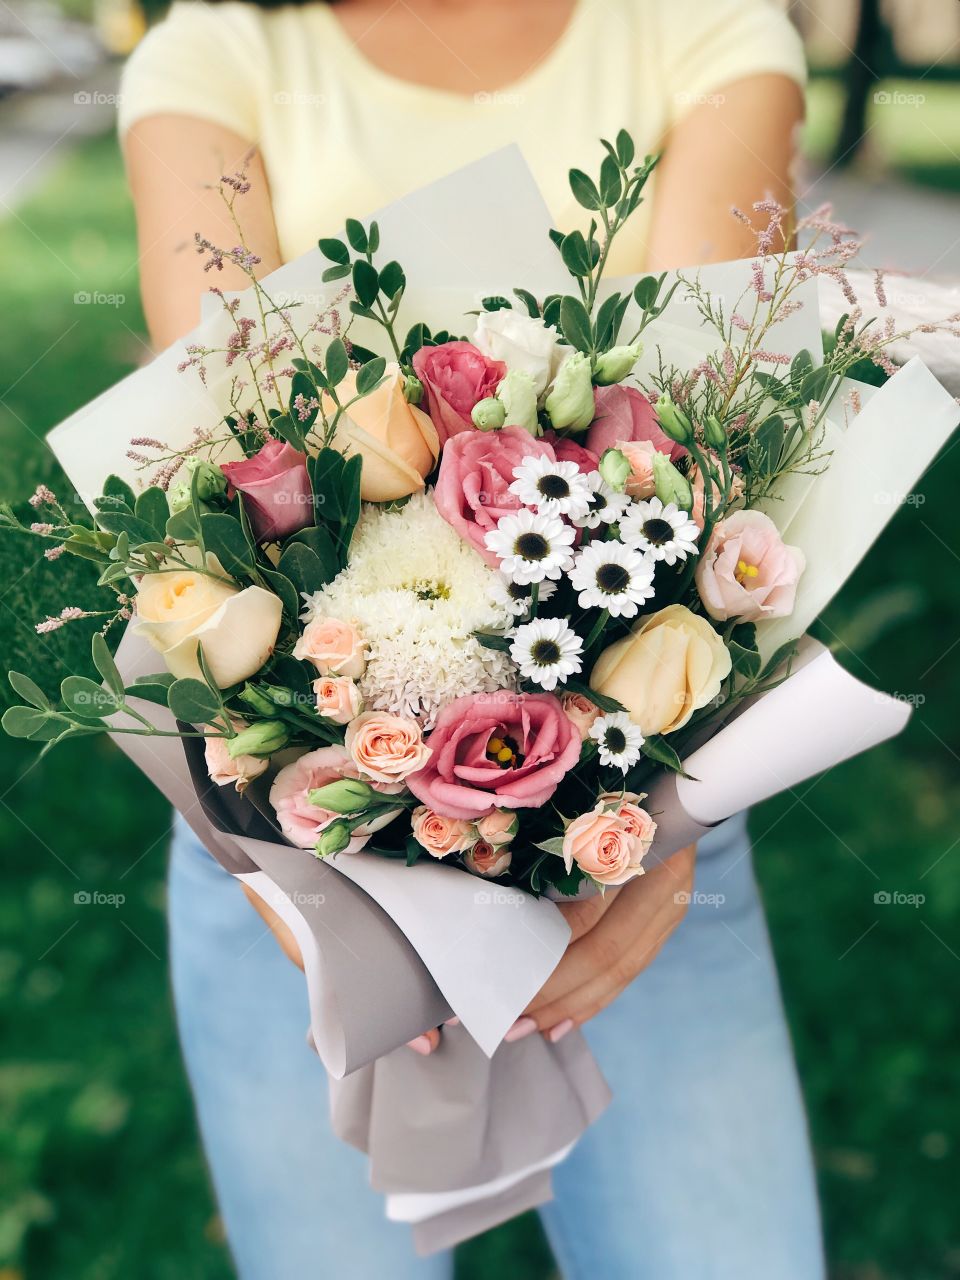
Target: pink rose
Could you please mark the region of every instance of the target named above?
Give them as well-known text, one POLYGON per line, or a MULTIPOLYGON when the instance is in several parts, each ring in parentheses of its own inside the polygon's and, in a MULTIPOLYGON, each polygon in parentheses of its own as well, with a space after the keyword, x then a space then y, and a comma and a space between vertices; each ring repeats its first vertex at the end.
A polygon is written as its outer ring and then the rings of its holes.
POLYGON ((419 800, 446 816, 476 820, 493 809, 507 806, 515 808, 542 806, 550 798, 563 776, 578 762, 581 746, 579 735, 564 713, 558 699, 548 694, 517 694, 500 691, 458 698, 442 709, 428 741, 432 756, 424 768, 407 778, 407 787, 419 800), (510 759, 501 758, 505 749, 511 752, 510 759))
POLYGON ((464 341, 452 341, 436 346, 423 346, 413 357, 412 364, 417 377, 424 385, 428 412, 438 432, 442 446, 450 437, 474 428, 471 413, 477 403, 495 394, 498 385, 507 372, 507 367, 502 361, 490 359, 471 343, 464 341))
POLYGON ((653 466, 654 456, 658 451, 651 440, 631 441, 619 441, 615 446, 626 458, 632 470, 625 484, 625 493, 636 499, 646 499, 654 495, 656 487, 653 466))
POLYGON ((554 449, 545 441, 536 439, 521 427, 506 427, 498 431, 463 433, 452 438, 444 448, 434 495, 435 504, 442 517, 494 568, 498 563, 498 557, 485 546, 485 534, 496 528, 499 519, 518 510, 521 504, 509 488, 514 479, 514 469, 527 457, 533 455, 555 458, 554 449))
POLYGON ((599 456, 591 450, 584 447, 568 436, 558 436, 556 432, 551 430, 545 432, 542 439, 552 447, 557 461, 573 461, 584 475, 597 470, 599 464, 599 456))
MULTIPOLYGON (((270 791, 269 801, 276 814, 279 825, 286 838, 299 848, 314 848, 322 830, 341 815, 309 803, 309 791, 346 777, 358 778, 358 770, 344 750, 338 746, 328 746, 307 753, 278 772, 270 791)), ((351 852, 361 848, 369 834, 361 835, 359 829, 347 849, 351 852)))
POLYGON ((696 584, 705 609, 715 620, 722 621, 735 618, 743 621, 788 616, 794 607, 797 584, 805 566, 805 558, 800 548, 785 545, 772 519, 758 511, 744 509, 726 517, 715 526, 696 570, 696 584))
POLYGON ((577 730, 582 741, 586 740, 592 726, 602 713, 597 704, 581 694, 569 691, 563 693, 560 700, 565 714, 577 730))
POLYGON ((362 701, 358 687, 353 680, 346 676, 323 676, 313 682, 313 690, 316 700, 317 709, 320 714, 338 724, 345 724, 358 715, 361 709, 362 701))
POLYGON ((469 847, 475 840, 472 824, 460 819, 448 818, 436 813, 426 805, 419 805, 411 814, 412 835, 433 857, 441 859, 451 854, 461 852, 469 847))
POLYGON ((499 848, 482 839, 474 844, 472 848, 463 854, 463 862, 474 873, 489 878, 500 876, 508 870, 512 861, 512 853, 509 848, 499 848))
POLYGON ((634 388, 618 384, 594 388, 596 414, 586 436, 587 446, 600 457, 606 449, 617 446, 620 441, 650 441, 657 450, 666 454, 674 461, 686 453, 685 449, 668 438, 659 427, 654 410, 647 397, 634 388))
POLYGON ((350 723, 345 734, 345 747, 362 776, 384 787, 397 789, 407 776, 423 768, 431 757, 431 748, 424 743, 420 726, 412 718, 378 711, 369 711, 363 713, 350 723))
POLYGON ((364 643, 358 631, 352 624, 334 618, 318 617, 305 626, 293 649, 293 657, 310 661, 322 675, 337 675, 355 679, 361 676, 365 668, 364 643))
MULTIPOLYGON (((247 755, 231 758, 228 751, 228 740, 223 737, 206 737, 204 749, 209 778, 218 786, 222 786, 233 783, 237 792, 242 792, 251 781, 265 771, 269 764, 269 759, 247 755)), ((233 727, 238 731, 248 727, 245 721, 238 719, 232 719, 233 727)))
POLYGON ((516 814, 506 809, 495 809, 483 816, 476 824, 476 832, 482 840, 495 848, 499 848, 509 843, 516 833, 519 824, 516 814))
POLYGON ((232 487, 244 495, 246 509, 256 536, 262 541, 276 541, 314 524, 313 495, 306 467, 306 456, 285 442, 270 438, 254 456, 241 461, 221 464, 221 469, 232 487))
POLYGON ((563 838, 563 857, 568 874, 575 864, 596 882, 605 885, 620 885, 643 873, 642 860, 650 847, 656 830, 656 823, 649 814, 636 803, 639 797, 625 792, 622 796, 609 794, 601 795, 594 809, 568 823, 563 838))

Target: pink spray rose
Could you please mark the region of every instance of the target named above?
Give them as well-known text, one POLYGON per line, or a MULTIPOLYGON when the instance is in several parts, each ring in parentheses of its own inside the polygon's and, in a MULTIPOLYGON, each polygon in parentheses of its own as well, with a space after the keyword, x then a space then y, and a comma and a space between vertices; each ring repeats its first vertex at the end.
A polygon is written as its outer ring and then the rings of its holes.
POLYGON ((412 834, 431 856, 441 859, 451 854, 461 852, 472 845, 476 839, 472 824, 464 820, 444 817, 436 813, 426 805, 420 805, 411 812, 412 834))
POLYGON ((426 766, 406 779, 407 787, 421 801, 445 816, 476 820, 496 808, 540 807, 550 798, 562 778, 578 760, 581 747, 580 736, 565 714, 558 699, 548 694, 516 694, 500 691, 460 697, 444 707, 427 742, 432 754, 426 766))
POLYGON ((647 397, 634 388, 618 384, 594 388, 596 414, 586 436, 586 445, 600 457, 607 448, 618 447, 620 442, 649 440, 657 450, 666 454, 674 461, 685 454, 686 450, 668 438, 659 427, 654 410, 647 397))
POLYGON ((345 746, 362 777, 383 788, 397 790, 407 775, 423 768, 430 758, 431 750, 423 741, 420 726, 412 718, 380 711, 367 711, 349 723, 345 735, 345 746))
MULTIPOLYGON (((328 746, 307 753, 280 771, 274 781, 269 796, 269 802, 275 811, 280 828, 287 839, 300 848, 314 848, 322 831, 340 815, 310 803, 308 798, 310 791, 345 777, 358 778, 358 771, 346 752, 340 746, 328 746)), ((347 849, 352 852, 361 847, 367 837, 356 834, 347 849)))
POLYGON ((476 824, 476 832, 482 840, 495 848, 499 848, 508 844, 513 838, 519 826, 517 815, 511 811, 504 809, 495 809, 483 816, 476 824))
POLYGON ((618 441, 615 447, 625 456, 632 470, 625 483, 625 491, 628 496, 637 499, 646 499, 654 496, 656 487, 653 465, 654 454, 658 451, 652 441, 648 440, 638 441, 618 441))
MULTIPOLYGON (((269 765, 269 759, 248 755, 241 755, 231 759, 228 749, 228 739, 219 736, 205 738, 205 761, 210 779, 218 786, 233 784, 238 792, 242 792, 251 781, 265 771, 269 765)), ((237 732, 248 727, 245 721, 233 717, 232 723, 237 732)))
POLYGON ((643 873, 642 860, 651 845, 657 824, 649 814, 636 803, 640 797, 627 792, 622 795, 602 794, 594 809, 567 824, 563 839, 563 856, 568 873, 575 864, 596 882, 605 885, 619 885, 643 873))
POLYGON ((481 838, 463 856, 463 862, 474 873, 487 878, 493 878, 504 874, 509 868, 512 861, 512 851, 507 847, 498 847, 481 838))
POLYGON ((521 427, 505 427, 501 430, 488 432, 466 432, 452 438, 444 448, 434 498, 438 513, 494 568, 498 563, 498 557, 486 547, 484 539, 487 532, 496 528, 499 519, 519 509, 520 501, 508 488, 514 479, 514 470, 527 457, 533 455, 555 458, 554 449, 545 441, 536 439, 521 427))
POLYGON ((585 741, 589 735, 590 729, 602 713, 598 705, 583 695, 575 692, 567 691, 561 695, 561 704, 565 713, 579 733, 581 740, 585 741))
POLYGON ((712 618, 722 622, 734 618, 745 621, 786 616, 793 611, 798 581, 805 566, 805 558, 800 548, 785 545, 772 519, 758 511, 745 509, 726 517, 715 526, 696 570, 696 584, 705 608, 712 618))
POLYGON ((257 538, 264 541, 278 540, 314 524, 313 495, 306 467, 306 456, 287 443, 272 438, 253 456, 241 461, 221 464, 221 468, 231 486, 244 496, 246 509, 257 538))
POLYGON ((443 445, 452 436, 474 428, 471 413, 477 403, 495 394, 498 385, 507 372, 507 367, 502 361, 490 359, 471 343, 464 341, 452 341, 436 346, 424 346, 412 357, 414 372, 425 388, 427 409, 443 445))
POLYGON ((355 679, 362 675, 366 665, 364 641, 353 624, 338 619, 320 616, 308 623, 299 637, 293 650, 293 656, 298 659, 310 661, 322 675, 336 675, 355 679))
MULTIPOLYGON (((692 465, 688 473, 693 495, 693 505, 689 515, 702 532, 704 525, 705 499, 705 486, 703 476, 696 465, 692 465)), ((742 475, 735 471, 731 477, 731 501, 742 496, 744 487, 742 475)), ((711 479, 711 503, 714 510, 721 497, 721 489, 715 481, 711 479)), ((712 455, 713 461, 719 465, 715 455, 712 455)))
POLYGON ((313 691, 315 696, 317 709, 320 714, 338 724, 346 724, 360 713, 362 701, 359 689, 353 680, 345 676, 322 676, 313 682, 313 691))

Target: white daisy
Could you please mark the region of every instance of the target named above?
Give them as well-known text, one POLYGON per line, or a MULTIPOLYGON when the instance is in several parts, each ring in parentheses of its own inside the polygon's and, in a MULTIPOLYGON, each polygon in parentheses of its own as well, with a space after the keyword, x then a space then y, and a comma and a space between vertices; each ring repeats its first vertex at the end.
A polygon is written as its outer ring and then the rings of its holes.
POLYGON ((626 712, 621 711, 607 714, 598 718, 590 728, 589 736, 598 742, 599 750, 599 760, 601 765, 620 768, 624 773, 640 759, 642 753, 641 749, 644 739, 643 734, 626 712))
POLYGON ((549 692, 554 690, 559 682, 565 682, 568 677, 581 671, 582 640, 563 618, 545 618, 532 621, 517 628, 510 649, 510 654, 520 671, 521 676, 533 681, 549 692))
POLYGON ((637 614, 640 604, 653 597, 654 562, 650 557, 631 547, 613 541, 593 541, 580 550, 568 575, 572 586, 579 591, 578 602, 582 608, 606 608, 611 616, 631 618, 637 614))
POLYGON ((669 566, 697 552, 697 540, 701 531, 691 518, 674 503, 663 504, 660 499, 653 497, 647 500, 634 503, 620 520, 620 534, 622 541, 649 555, 655 560, 662 560, 669 566))
POLYGON ((631 499, 627 494, 616 491, 604 480, 599 471, 594 471, 585 476, 591 490, 590 504, 586 513, 579 517, 572 517, 572 523, 579 528, 595 529, 602 524, 610 524, 616 522, 630 505, 631 499))
POLYGON ((485 535, 485 545, 499 557, 501 571, 521 586, 547 578, 557 579, 572 562, 571 545, 576 537, 573 528, 564 524, 560 517, 541 514, 524 508, 515 513, 501 518, 496 528, 485 535))
MULTIPOLYGON (((513 581, 503 574, 497 574, 493 590, 494 597, 498 606, 515 617, 525 616, 529 611, 532 595, 533 583, 521 584, 513 581)), ((556 584, 548 580, 538 583, 538 603, 546 601, 556 592, 556 584)))
POLYGON ((515 478, 508 488, 523 504, 536 508, 541 514, 566 516, 572 519, 581 518, 589 511, 592 494, 591 484, 574 461, 555 461, 548 456, 530 455, 512 472, 515 478))

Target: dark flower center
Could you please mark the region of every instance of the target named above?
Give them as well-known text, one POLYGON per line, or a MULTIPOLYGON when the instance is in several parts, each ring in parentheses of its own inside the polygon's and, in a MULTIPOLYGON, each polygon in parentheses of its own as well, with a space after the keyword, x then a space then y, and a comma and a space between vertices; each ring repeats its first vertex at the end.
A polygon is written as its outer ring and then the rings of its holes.
POLYGON ((522 765, 524 758, 519 751, 519 744, 510 736, 504 734, 500 736, 493 735, 488 741, 485 754, 489 760, 496 763, 498 767, 505 770, 522 765))
POLYGON ((541 534, 534 532, 525 532, 518 536, 514 545, 515 554, 529 561, 541 560, 547 557, 550 550, 549 543, 541 534))
POLYGON ((600 566, 596 575, 597 587, 606 594, 611 595, 622 593, 628 588, 630 581, 630 574, 624 567, 616 563, 607 563, 600 566))
POLYGON ((524 602, 530 599, 530 586, 518 583, 510 582, 507 588, 507 592, 511 600, 519 602, 524 602))
POLYGON ((544 498, 551 499, 562 499, 568 497, 570 493, 569 482, 562 476, 554 474, 546 474, 539 479, 538 489, 544 498))
POLYGON ((624 752, 627 746, 625 735, 622 729, 615 727, 611 727, 606 732, 604 736, 605 740, 605 744, 609 752, 613 754, 620 754, 624 752))
POLYGON ((643 523, 643 534, 650 543, 656 546, 660 546, 671 540, 673 533, 673 528, 668 521, 658 518, 652 518, 643 523))
POLYGON ((540 666, 550 666, 560 661, 562 654, 560 649, 555 641, 547 639, 539 639, 531 648, 531 659, 540 666))

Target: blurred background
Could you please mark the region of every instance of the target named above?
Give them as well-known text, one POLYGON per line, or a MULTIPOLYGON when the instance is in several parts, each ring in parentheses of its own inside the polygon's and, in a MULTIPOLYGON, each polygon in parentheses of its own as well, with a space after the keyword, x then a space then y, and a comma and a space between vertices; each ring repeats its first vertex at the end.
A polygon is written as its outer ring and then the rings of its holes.
MULTIPOLYGON (((832 1275, 837 1280, 946 1280, 960 1275, 958 977, 960 973, 960 525, 957 518, 960 452, 955 443, 902 508, 819 629, 852 672, 910 701, 917 710, 904 737, 754 812, 756 855, 812 1124, 832 1275)), ((0 1073, 0 1280, 226 1280, 232 1272, 204 1169, 175 1038, 165 959, 164 883, 168 813, 148 784, 105 742, 70 744, 38 767, 34 748, 0 736, 0 835, 7 889, 0 899, 0 1005, 6 1054, 0 1073)), ((42 443, 45 431, 145 358, 133 220, 113 130, 119 61, 156 16, 129 0, 0 0, 0 492, 0 500, 22 501, 36 483, 61 481, 42 443)), ((867 261, 911 273, 910 298, 927 298, 938 316, 960 306, 960 6, 953 0, 819 0, 790 6, 808 47, 812 71, 800 190, 803 208, 833 199, 841 219, 870 234, 867 261)), ((37 651, 33 622, 65 605, 94 602, 93 576, 68 556, 55 566, 12 536, 0 539, 0 645, 7 665, 30 671, 37 651)), ((495 1274, 546 1280, 553 1268, 534 1219, 524 1218, 460 1250, 461 1280, 495 1274)), ((43 638, 47 669, 86 670, 89 634, 68 628, 43 638)), ((960 360, 930 355, 955 394, 960 393, 960 360)))

